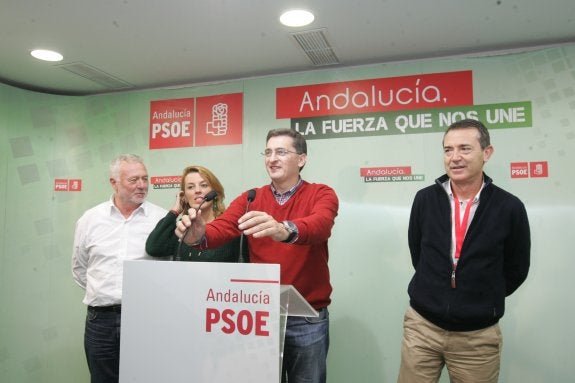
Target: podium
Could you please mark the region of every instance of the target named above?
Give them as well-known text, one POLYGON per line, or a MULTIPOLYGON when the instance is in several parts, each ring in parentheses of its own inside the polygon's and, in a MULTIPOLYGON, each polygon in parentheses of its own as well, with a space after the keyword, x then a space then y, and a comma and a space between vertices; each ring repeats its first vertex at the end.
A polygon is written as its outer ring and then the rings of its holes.
POLYGON ((293 287, 280 285, 280 266, 275 264, 242 264, 198 262, 125 261, 124 265, 120 365, 120 383, 184 382, 217 383, 268 383, 280 380, 285 330, 288 316, 317 316, 318 314, 293 287))
POLYGON ((287 319, 290 316, 313 317, 318 317, 319 314, 292 285, 281 285, 280 288, 280 378, 279 382, 281 382, 281 369, 283 362, 283 352, 284 348, 287 319))

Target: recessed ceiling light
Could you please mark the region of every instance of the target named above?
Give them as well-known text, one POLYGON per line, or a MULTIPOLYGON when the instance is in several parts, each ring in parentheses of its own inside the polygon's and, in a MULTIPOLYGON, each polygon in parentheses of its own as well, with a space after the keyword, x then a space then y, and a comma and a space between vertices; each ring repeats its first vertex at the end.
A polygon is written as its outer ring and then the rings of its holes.
POLYGON ((39 49, 31 51, 31 55, 36 58, 40 60, 49 61, 60 61, 64 58, 63 57, 60 53, 54 51, 48 50, 39 49))
POLYGON ((304 10, 299 9, 295 10, 291 10, 283 13, 280 17, 280 22, 284 25, 290 27, 298 27, 305 26, 310 24, 314 21, 315 17, 311 12, 304 10))

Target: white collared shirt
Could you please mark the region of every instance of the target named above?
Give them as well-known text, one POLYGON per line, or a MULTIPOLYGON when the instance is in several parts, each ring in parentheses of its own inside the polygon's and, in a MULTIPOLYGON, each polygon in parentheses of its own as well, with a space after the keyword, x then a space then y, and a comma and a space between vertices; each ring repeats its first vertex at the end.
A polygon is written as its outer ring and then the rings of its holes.
MULTIPOLYGON (((455 256, 456 245, 455 244, 456 239, 455 232, 454 209, 454 205, 455 201, 452 190, 450 185, 450 181, 449 179, 442 184, 444 189, 447 193, 449 197, 451 208, 451 218, 452 216, 451 225, 452 229, 451 242, 451 256, 454 264, 458 262, 455 256)), ((480 193, 485 185, 485 181, 481 187, 479 191, 473 199, 460 201, 460 215, 459 219, 462 220, 464 211, 467 206, 467 204, 472 203, 469 214, 466 230, 468 229, 472 221, 480 201, 480 193)))
POLYGON ((145 251, 145 245, 148 235, 155 227, 158 221, 167 214, 167 210, 146 201, 133 212, 130 217, 124 218, 111 199, 88 210, 78 219, 76 226, 72 259, 72 270, 73 278, 79 286, 85 289, 84 304, 92 306, 107 306, 121 303, 122 289, 123 263, 126 260, 153 259, 145 251))

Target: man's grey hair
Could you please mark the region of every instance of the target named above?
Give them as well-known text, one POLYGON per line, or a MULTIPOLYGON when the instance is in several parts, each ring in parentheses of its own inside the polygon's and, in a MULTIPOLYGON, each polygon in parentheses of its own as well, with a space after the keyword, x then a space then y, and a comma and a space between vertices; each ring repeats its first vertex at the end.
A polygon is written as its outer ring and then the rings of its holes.
POLYGON ((122 162, 136 163, 140 163, 144 165, 143 159, 139 156, 134 154, 121 154, 116 157, 110 162, 109 169, 109 177, 118 180, 120 175, 120 166, 122 162))

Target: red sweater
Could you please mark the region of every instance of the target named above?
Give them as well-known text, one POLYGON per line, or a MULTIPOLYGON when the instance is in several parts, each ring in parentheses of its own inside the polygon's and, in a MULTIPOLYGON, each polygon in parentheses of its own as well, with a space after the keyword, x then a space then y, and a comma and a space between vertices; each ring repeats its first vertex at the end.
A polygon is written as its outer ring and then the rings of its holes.
MULTIPOLYGON (((274 217, 279 222, 290 220, 297 226, 299 234, 297 241, 291 244, 274 241, 270 237, 260 238, 246 237, 249 248, 250 262, 280 264, 281 272, 281 284, 292 284, 315 309, 323 308, 329 305, 332 288, 330 282, 328 263, 328 242, 338 209, 338 199, 333 189, 323 184, 312 184, 304 181, 294 195, 283 205, 278 204, 269 185, 256 189, 256 197, 249 207, 250 211, 263 211, 274 217)), ((206 226, 206 244, 208 248, 218 247, 241 234, 238 228, 238 219, 246 212, 247 200, 247 191, 230 203, 224 213, 206 226)))

